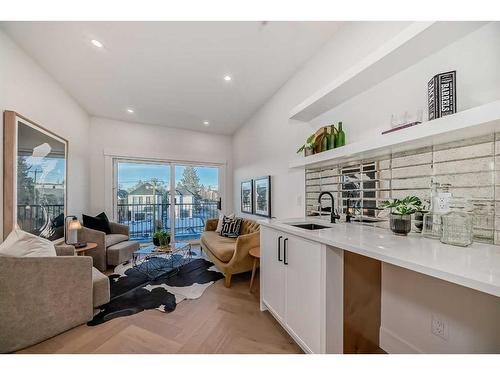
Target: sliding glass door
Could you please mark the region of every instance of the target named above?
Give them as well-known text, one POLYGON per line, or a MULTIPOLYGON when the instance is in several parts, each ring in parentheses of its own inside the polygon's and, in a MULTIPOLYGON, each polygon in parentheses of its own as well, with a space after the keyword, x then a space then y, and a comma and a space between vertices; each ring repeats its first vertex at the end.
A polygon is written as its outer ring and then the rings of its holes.
POLYGON ((175 187, 175 197, 174 216, 175 220, 174 231, 177 240, 198 240, 205 226, 206 220, 217 217, 218 213, 217 206, 220 197, 219 188, 219 168, 207 166, 181 165, 174 165, 175 187))
POLYGON ((168 230, 175 241, 198 241, 208 219, 217 217, 220 194, 220 166, 192 164, 177 164, 173 162, 154 162, 135 160, 126 160, 116 159, 114 164, 115 168, 115 217, 118 222, 129 226, 131 238, 142 242, 151 242, 154 231, 158 229, 168 230))
POLYGON ((169 200, 170 170, 169 164, 161 163, 151 163, 127 161, 117 161, 116 166, 117 185, 115 202, 116 206, 116 217, 118 222, 129 226, 130 234, 131 238, 142 241, 151 241, 151 237, 156 228, 170 229, 169 213, 170 209, 169 200))

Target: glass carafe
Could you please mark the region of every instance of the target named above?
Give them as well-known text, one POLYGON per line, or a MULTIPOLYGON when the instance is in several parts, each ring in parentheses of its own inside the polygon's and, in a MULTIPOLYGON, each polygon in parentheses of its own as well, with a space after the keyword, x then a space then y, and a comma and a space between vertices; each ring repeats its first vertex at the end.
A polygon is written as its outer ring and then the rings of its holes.
POLYGON ((473 201, 473 209, 472 213, 473 217, 473 240, 484 242, 493 243, 494 239, 494 211, 493 206, 491 202, 479 201, 473 201))
POLYGON ((442 231, 442 227, 441 214, 437 213, 429 212, 424 214, 423 220, 422 235, 427 238, 437 239, 441 238, 442 231))
POLYGON ((436 239, 440 239, 441 235, 441 215, 435 209, 438 203, 437 201, 438 197, 438 191, 440 184, 431 179, 430 203, 429 212, 425 213, 422 220, 422 228, 421 232, 424 237, 436 239))
POLYGON ((448 244, 459 246, 469 246, 473 242, 472 232, 473 224, 471 215, 465 211, 466 203, 463 199, 454 199, 450 201, 450 211, 446 214, 442 215, 442 227, 441 242, 448 244))

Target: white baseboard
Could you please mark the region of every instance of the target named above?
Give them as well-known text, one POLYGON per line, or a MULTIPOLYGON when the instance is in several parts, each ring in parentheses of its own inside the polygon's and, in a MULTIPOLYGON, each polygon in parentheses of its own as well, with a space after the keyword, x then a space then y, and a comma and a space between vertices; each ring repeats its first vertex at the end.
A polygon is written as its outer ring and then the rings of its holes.
POLYGON ((423 352, 385 327, 381 326, 380 329, 380 341, 379 346, 385 351, 390 354, 419 354, 423 353, 423 352))

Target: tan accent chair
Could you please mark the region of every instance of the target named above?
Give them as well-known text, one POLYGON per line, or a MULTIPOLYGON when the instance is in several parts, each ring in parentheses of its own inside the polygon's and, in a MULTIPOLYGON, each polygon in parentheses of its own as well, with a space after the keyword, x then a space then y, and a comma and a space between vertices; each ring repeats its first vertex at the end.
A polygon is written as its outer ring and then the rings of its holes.
POLYGON ((85 256, 76 256, 74 247, 67 245, 55 245, 57 257, 0 257, 0 353, 12 352, 35 344, 89 321, 93 318, 94 308, 110 301, 109 279, 92 266, 92 258, 85 256))
POLYGON ((112 266, 116 266, 125 262, 131 259, 134 252, 139 249, 139 243, 133 241, 129 241, 129 227, 126 225, 110 222, 111 234, 84 227, 80 230, 79 237, 79 241, 86 242, 92 242, 97 243, 97 247, 86 253, 93 258, 94 266, 101 271, 106 271, 108 265, 112 266))
POLYGON ((225 286, 229 288, 231 281, 231 275, 251 271, 253 267, 253 259, 249 254, 250 249, 260 247, 260 227, 258 223, 253 220, 243 219, 239 238, 230 238, 224 237, 215 231, 218 223, 218 219, 209 219, 206 223, 204 232, 201 237, 201 248, 215 265, 220 270, 225 274, 225 286))

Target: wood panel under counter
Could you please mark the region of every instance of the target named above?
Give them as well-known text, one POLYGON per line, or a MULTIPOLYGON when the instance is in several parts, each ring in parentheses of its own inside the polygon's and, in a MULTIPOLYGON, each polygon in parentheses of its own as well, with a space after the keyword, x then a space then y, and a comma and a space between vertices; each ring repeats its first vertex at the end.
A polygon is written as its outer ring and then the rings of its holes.
POLYGON ((344 283, 343 287, 344 291, 343 302, 344 300, 343 329, 343 350, 345 354, 366 354, 379 353, 383 352, 379 346, 379 337, 381 322, 381 262, 377 260, 346 251, 344 253, 344 283))
POLYGON ((325 303, 326 313, 326 353, 365 354, 385 353, 379 346, 379 336, 381 320, 381 262, 370 258, 336 248, 327 246, 326 250, 325 269, 326 274, 325 283, 326 299, 325 303))

